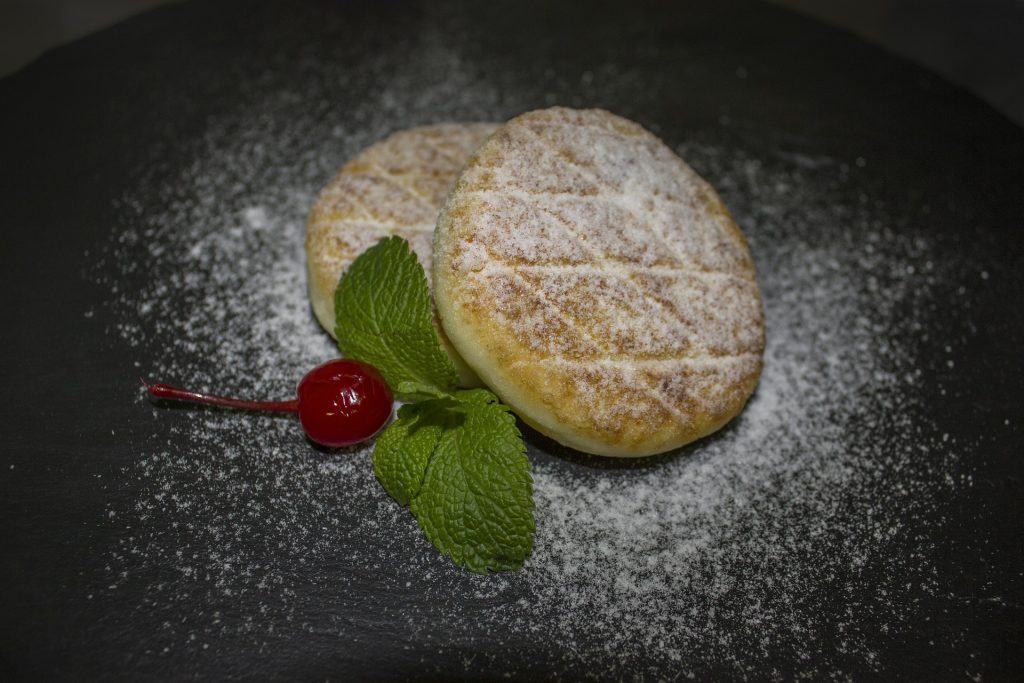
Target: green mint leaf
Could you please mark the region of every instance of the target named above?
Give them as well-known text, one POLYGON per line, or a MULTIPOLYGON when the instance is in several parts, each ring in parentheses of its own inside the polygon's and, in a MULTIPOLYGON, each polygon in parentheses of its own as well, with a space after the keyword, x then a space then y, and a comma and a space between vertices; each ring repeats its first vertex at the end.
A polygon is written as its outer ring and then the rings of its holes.
POLYGON ((422 384, 417 382, 404 381, 399 383, 395 390, 399 394, 407 401, 417 401, 437 399, 446 399, 450 400, 450 394, 440 390, 435 386, 422 384))
POLYGON ((399 410, 397 419, 377 437, 372 457, 374 469, 377 477, 387 492, 401 505, 408 505, 420 490, 430 458, 434 453, 446 425, 447 415, 442 406, 423 403, 403 405, 399 410))
POLYGON ((474 388, 476 389, 460 390, 455 392, 454 396, 456 400, 462 403, 477 404, 494 404, 501 409, 507 411, 508 407, 500 403, 499 399, 494 393, 487 389, 481 388, 474 388))
POLYGON ((519 568, 532 549, 535 524, 533 513, 532 481, 524 444, 513 417, 503 405, 485 402, 483 394, 473 392, 470 400, 454 406, 447 404, 444 408, 450 416, 430 458, 417 494, 412 498, 410 508, 427 536, 442 553, 449 555, 454 562, 478 573, 519 568))
POLYGON ((399 388, 402 383, 409 382, 443 391, 454 389, 458 381, 457 371, 452 361, 441 347, 433 325, 430 299, 424 270, 404 239, 394 236, 382 240, 359 256, 342 275, 335 293, 336 335, 343 355, 369 363, 377 368, 400 399, 412 398, 403 395, 399 388))

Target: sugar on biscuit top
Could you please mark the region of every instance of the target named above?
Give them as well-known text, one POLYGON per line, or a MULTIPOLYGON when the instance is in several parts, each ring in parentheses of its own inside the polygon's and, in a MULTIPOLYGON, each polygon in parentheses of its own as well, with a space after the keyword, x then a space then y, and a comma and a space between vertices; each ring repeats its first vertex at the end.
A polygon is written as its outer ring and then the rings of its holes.
POLYGON ((668 451, 717 430, 741 410, 760 377, 764 339, 763 307, 748 246, 715 191, 660 140, 637 124, 604 111, 554 108, 524 114, 509 121, 479 147, 458 179, 441 212, 433 244, 433 292, 444 331, 464 360, 524 421, 563 444, 590 453, 613 456, 642 456, 668 451))

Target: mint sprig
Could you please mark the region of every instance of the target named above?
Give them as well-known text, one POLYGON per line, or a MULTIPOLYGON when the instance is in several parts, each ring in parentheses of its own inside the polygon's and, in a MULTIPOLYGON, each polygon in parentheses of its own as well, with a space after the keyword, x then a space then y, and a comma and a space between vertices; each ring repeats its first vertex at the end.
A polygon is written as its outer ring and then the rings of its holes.
POLYGON ((535 529, 530 464, 514 417, 492 392, 486 389, 456 390, 457 374, 453 363, 441 347, 432 320, 425 273, 405 239, 388 237, 358 257, 339 281, 335 298, 338 343, 343 355, 376 365, 400 399, 409 402, 399 409, 397 419, 378 436, 373 455, 374 470, 383 487, 399 504, 408 506, 429 540, 454 562, 476 572, 518 569, 531 551, 535 529))
POLYGON ((410 509, 435 546, 457 563, 478 572, 519 568, 532 549, 534 529, 532 490, 529 463, 514 417, 493 396, 493 402, 445 404, 438 409, 447 413, 447 424, 426 467, 419 492, 410 502, 410 509))
POLYGON ((342 276, 335 293, 336 331, 339 347, 345 356, 366 362, 376 367, 399 398, 415 400, 417 396, 403 394, 403 383, 411 383, 441 391, 452 391, 458 382, 457 369, 442 348, 433 326, 431 304, 424 271, 405 239, 394 236, 382 240, 358 257, 342 276))

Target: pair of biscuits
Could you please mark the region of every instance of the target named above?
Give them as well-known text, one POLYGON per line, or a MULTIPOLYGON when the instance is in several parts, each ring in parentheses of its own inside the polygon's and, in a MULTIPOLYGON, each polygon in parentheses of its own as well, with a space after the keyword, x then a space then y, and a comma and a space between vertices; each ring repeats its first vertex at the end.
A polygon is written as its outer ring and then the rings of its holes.
POLYGON ((391 233, 407 237, 430 275, 443 339, 467 383, 479 377, 529 425, 574 449, 607 456, 644 456, 668 451, 717 430, 741 410, 760 377, 764 339, 762 304, 747 243, 714 190, 663 143, 639 125, 604 111, 556 108, 526 113, 504 124, 451 124, 406 130, 372 146, 346 165, 321 195, 309 219, 307 246, 312 304, 320 322, 333 334, 333 292, 342 271, 362 250, 391 233))

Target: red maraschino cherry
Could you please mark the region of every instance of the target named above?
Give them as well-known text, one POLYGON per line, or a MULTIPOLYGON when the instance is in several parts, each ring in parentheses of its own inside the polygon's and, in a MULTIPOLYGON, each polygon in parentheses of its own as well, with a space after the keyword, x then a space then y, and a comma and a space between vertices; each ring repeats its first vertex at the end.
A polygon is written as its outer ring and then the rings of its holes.
POLYGON ((374 437, 388 421, 392 413, 393 394, 381 375, 373 366, 355 360, 338 359, 319 365, 302 378, 298 386, 296 400, 276 402, 258 402, 194 393, 163 384, 144 384, 150 395, 159 398, 186 401, 218 406, 250 410, 297 413, 301 424, 311 441, 333 448, 353 445, 374 437))

